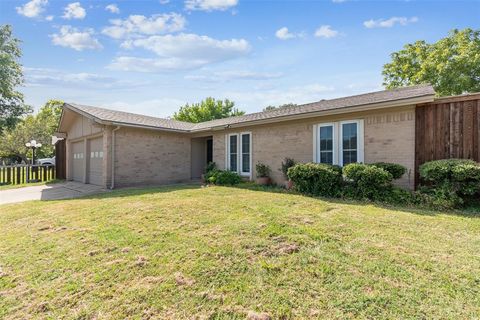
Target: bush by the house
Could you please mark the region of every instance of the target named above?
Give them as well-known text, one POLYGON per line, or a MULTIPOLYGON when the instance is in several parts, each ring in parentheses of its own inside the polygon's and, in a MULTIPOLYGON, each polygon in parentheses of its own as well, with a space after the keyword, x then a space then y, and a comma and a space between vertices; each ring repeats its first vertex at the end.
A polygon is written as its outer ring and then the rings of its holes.
POLYGON ((211 161, 212 162, 208 162, 205 168, 205 173, 209 173, 209 172, 217 169, 216 163, 211 161))
POLYGON ((206 178, 208 182, 217 185, 235 185, 240 183, 241 182, 241 178, 238 173, 231 171, 216 170, 218 169, 210 171, 208 174, 208 178, 206 178))
POLYGON ((393 178, 392 174, 382 168, 371 165, 356 163, 347 164, 343 169, 343 174, 346 180, 346 184, 344 192, 344 196, 356 199, 365 199, 377 201, 386 201, 392 190, 392 182, 393 178))
POLYGON ((259 161, 256 165, 256 174, 258 178, 270 177, 271 170, 269 166, 260 162, 259 161))
POLYGON ((472 160, 460 159, 445 159, 428 162, 420 166, 419 170, 422 183, 420 190, 424 202, 438 208, 447 208, 460 207, 473 198, 477 196, 480 191, 480 164, 472 160))
POLYGON ((342 175, 340 167, 326 164, 307 163, 305 164, 297 164, 289 169, 287 174, 289 179, 294 182, 295 189, 302 193, 318 196, 336 197, 340 196, 342 187, 342 175))
POLYGON ((294 159, 286 157, 282 163, 281 164, 281 168, 279 169, 283 174, 285 179, 288 179, 288 169, 296 165, 296 161, 294 159))
POLYGON ((399 164, 393 163, 379 162, 371 164, 375 166, 383 169, 391 174, 394 180, 401 178, 406 172, 407 168, 399 164))

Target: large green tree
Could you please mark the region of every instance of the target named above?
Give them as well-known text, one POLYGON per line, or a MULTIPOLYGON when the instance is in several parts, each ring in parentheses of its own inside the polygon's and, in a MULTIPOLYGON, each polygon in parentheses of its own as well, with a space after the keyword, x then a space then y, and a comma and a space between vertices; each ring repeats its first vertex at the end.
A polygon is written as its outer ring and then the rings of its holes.
POLYGON ((12 29, 10 25, 0 26, 0 133, 6 128, 12 128, 20 117, 30 111, 30 108, 24 104, 23 94, 17 91, 17 87, 23 84, 23 75, 21 66, 18 61, 21 56, 20 44, 20 40, 16 39, 12 34, 12 29))
POLYGON ((383 72, 385 87, 390 88, 426 83, 432 84, 438 94, 442 96, 459 94, 480 91, 480 31, 467 28, 463 30, 452 30, 448 36, 434 43, 430 44, 424 41, 418 41, 414 43, 405 45, 403 49, 391 55, 392 61, 384 65, 383 72))
POLYGON ((173 118, 176 120, 197 123, 212 120, 224 118, 241 115, 246 113, 235 108, 234 102, 227 99, 223 100, 217 100, 211 97, 209 97, 199 103, 189 104, 180 107, 179 111, 174 113, 173 118))
POLYGON ((63 101, 55 100, 50 100, 42 107, 41 107, 36 115, 32 114, 27 115, 18 122, 15 127, 7 129, 0 135, 0 157, 15 157, 27 162, 27 158, 31 157, 31 150, 26 148, 25 143, 34 139, 38 142, 42 143, 42 147, 36 151, 36 158, 47 157, 53 156, 54 152, 54 147, 51 143, 52 136, 57 128, 61 114, 63 101))

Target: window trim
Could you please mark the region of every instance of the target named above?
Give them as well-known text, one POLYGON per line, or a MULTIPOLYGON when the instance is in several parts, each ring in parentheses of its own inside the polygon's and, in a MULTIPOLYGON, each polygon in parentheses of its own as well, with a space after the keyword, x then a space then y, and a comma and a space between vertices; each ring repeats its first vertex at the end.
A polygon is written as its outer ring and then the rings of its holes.
POLYGON ((240 158, 239 165, 240 163, 239 170, 239 174, 243 176, 246 176, 251 177, 252 171, 252 133, 248 131, 244 132, 240 132, 239 134, 239 138, 240 144, 239 142, 238 146, 240 150, 239 154, 240 158), (248 149, 249 157, 249 169, 251 169, 247 172, 243 172, 243 146, 242 139, 243 135, 248 135, 249 137, 249 151, 248 149))
POLYGON ((353 123, 357 123, 357 163, 364 163, 364 119, 353 119, 351 120, 347 120, 331 122, 320 123, 313 125, 313 145, 314 149, 313 154, 313 159, 315 163, 320 163, 320 128, 327 126, 333 126, 333 164, 336 165, 343 166, 343 145, 342 141, 343 131, 343 124, 353 123))
POLYGON ((236 172, 238 172, 239 168, 239 139, 238 134, 234 133, 235 134, 228 134, 227 137, 227 148, 226 157, 227 161, 226 170, 231 171, 233 171, 230 169, 231 165, 231 158, 230 153, 231 147, 230 149, 231 141, 230 136, 236 136, 237 140, 237 146, 236 150, 237 160, 237 168, 236 172))

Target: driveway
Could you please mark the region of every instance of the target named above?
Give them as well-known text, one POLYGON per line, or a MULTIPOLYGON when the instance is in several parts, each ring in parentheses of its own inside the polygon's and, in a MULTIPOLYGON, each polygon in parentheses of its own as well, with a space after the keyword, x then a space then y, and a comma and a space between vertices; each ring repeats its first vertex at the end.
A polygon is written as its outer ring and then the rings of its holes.
POLYGON ((106 192, 108 191, 99 186, 69 181, 67 182, 58 183, 47 185, 33 186, 0 191, 0 205, 2 204, 22 202, 32 200, 55 200, 75 198, 87 195, 97 194, 102 192, 106 192))

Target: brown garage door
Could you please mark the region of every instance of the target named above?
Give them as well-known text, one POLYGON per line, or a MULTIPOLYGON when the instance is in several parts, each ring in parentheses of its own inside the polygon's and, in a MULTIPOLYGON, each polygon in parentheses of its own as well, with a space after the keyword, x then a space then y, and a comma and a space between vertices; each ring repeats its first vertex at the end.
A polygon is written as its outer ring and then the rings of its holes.
POLYGON ((88 177, 88 183, 96 185, 102 185, 103 183, 103 138, 98 138, 94 139, 88 140, 89 146, 89 152, 90 152, 89 156, 88 177))
POLYGON ((72 150, 71 154, 72 162, 72 176, 73 180, 80 182, 83 182, 84 178, 84 166, 85 160, 84 149, 84 145, 83 141, 78 142, 72 143, 72 150))

